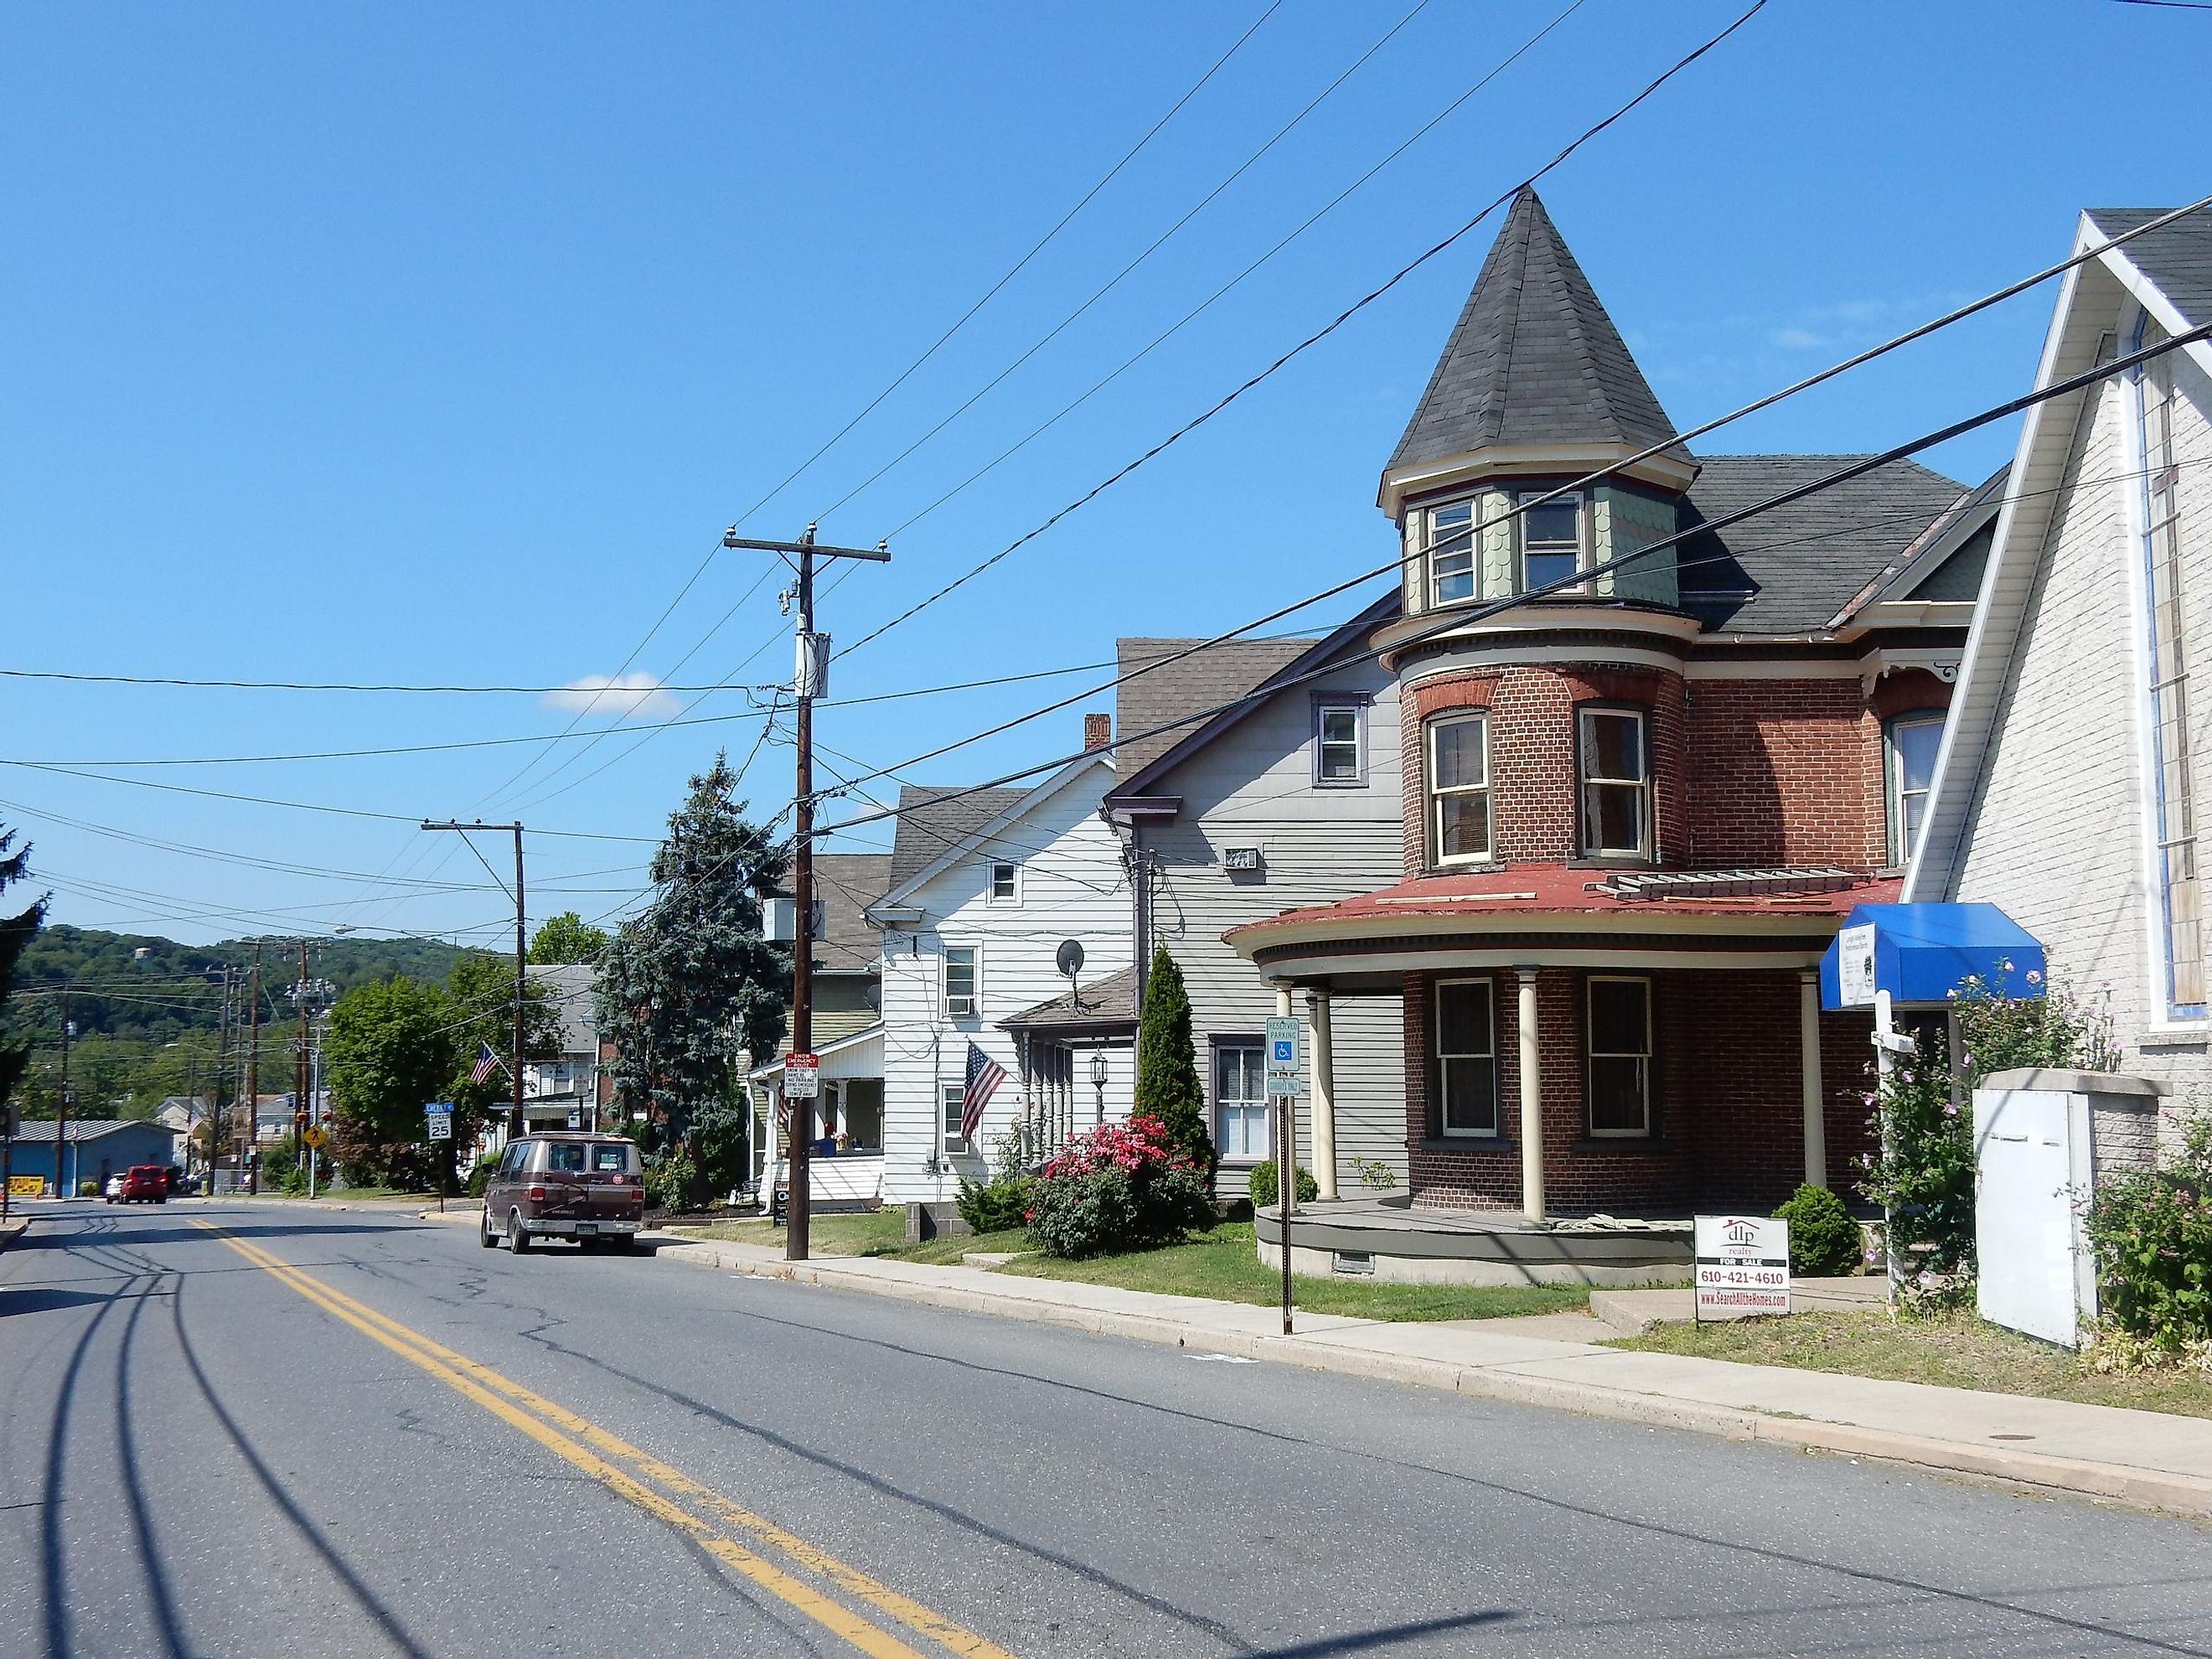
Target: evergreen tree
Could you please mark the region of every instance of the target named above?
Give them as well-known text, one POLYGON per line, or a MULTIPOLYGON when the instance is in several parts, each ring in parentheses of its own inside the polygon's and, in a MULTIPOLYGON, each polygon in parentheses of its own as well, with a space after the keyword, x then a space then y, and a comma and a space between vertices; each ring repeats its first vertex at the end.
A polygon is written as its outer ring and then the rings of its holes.
POLYGON ((726 1164, 733 1138, 741 1155, 744 1139, 744 1072, 774 1050, 784 1032, 790 973, 788 951, 763 939, 759 892, 781 878, 787 855, 732 798, 738 778, 720 754, 708 773, 691 779, 690 792, 649 866, 657 891, 645 911, 622 927, 601 959, 598 994, 600 1030, 614 1044, 609 1075, 619 1109, 647 1115, 664 1149, 682 1145, 697 1167, 706 1140, 726 1164))
MULTIPOLYGON (((45 920, 48 900, 42 896, 18 915, 0 918, 0 1022, 6 1021, 8 994, 13 981, 17 961, 45 920)), ((0 1041, 0 1103, 9 1099, 28 1062, 29 1045, 25 1041, 0 1041)), ((14 851, 15 831, 0 831, 0 891, 26 878, 28 873, 28 848, 14 851)))
POLYGON ((1146 980, 1138 1043, 1135 1103, 1138 1113, 1155 1115, 1164 1122, 1170 1143, 1192 1158, 1212 1178, 1217 1155, 1207 1129, 1203 1087, 1196 1069, 1191 1008, 1183 976, 1164 947, 1156 948, 1146 980))

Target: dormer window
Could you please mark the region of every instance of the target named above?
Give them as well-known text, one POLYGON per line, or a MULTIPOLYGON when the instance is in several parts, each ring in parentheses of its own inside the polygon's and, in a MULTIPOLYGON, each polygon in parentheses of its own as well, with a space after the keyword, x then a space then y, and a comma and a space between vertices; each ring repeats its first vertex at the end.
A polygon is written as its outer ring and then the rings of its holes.
POLYGON ((1583 567, 1584 504, 1580 495, 1567 495, 1547 501, 1540 493, 1521 497, 1522 511, 1519 520, 1523 592, 1572 577, 1583 567))

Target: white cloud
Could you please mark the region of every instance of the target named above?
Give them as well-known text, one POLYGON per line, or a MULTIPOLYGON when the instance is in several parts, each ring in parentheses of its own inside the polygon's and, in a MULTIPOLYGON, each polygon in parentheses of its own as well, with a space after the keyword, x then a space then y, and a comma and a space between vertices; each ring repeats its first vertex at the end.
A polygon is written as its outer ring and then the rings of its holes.
POLYGON ((1826 338, 1805 329, 1793 326, 1776 330, 1770 337, 1771 343, 1778 348, 1791 349, 1808 349, 1819 348, 1831 343, 1826 338))
POLYGON ((661 688, 656 678, 648 672, 637 672, 617 677, 590 675, 580 678, 563 688, 545 694, 544 702, 554 708, 615 714, 623 718, 673 715, 681 707, 676 696, 661 688))

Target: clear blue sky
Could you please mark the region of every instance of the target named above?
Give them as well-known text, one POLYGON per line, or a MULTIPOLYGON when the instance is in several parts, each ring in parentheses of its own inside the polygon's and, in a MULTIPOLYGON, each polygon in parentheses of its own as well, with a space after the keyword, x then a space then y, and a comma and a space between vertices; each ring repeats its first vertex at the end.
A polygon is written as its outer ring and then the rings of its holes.
MULTIPOLYGON (((0 283, 10 343, 0 382, 0 504, 9 603, 2 667, 237 678, 556 684, 617 671, 719 537, 1002 274, 1266 9, 1244 4, 15 6, 0 20, 0 163, 10 243, 0 283)), ((1446 233, 1742 7, 1587 0, 1518 64, 1168 344, 985 479, 907 528, 913 516, 1144 344, 1378 160, 1565 6, 1432 0, 1291 133, 1081 319, 907 461, 842 499, 1058 322, 1406 15, 1411 4, 1285 0, 1191 102, 944 351, 746 527, 895 547, 824 599, 821 623, 847 642, 1103 478, 1446 233)), ((1547 202, 1677 423, 1686 426, 2063 254, 2084 204, 2175 204, 2204 191, 2212 14, 2094 1, 1944 6, 1779 1, 1543 183, 1547 202)), ((1486 226, 1200 433, 967 589, 838 665, 841 697, 1101 659, 1117 635, 1212 632, 1390 556, 1375 480, 1488 244, 1486 226)), ((337 924, 500 936, 505 902, 459 846, 398 823, 291 811, 0 766, 0 821, 27 834, 62 921, 199 939, 337 924), (335 874, 307 875, 142 844, 150 840, 335 874)), ((580 742, 375 758, 113 771, 177 785, 388 811, 649 837, 719 743, 750 752, 761 723, 726 691, 696 710, 743 717, 651 738, 651 704, 560 771, 580 742)), ((70 763, 319 750, 550 734, 574 714, 542 699, 155 690, 0 681, 0 757, 70 763)), ((2042 292, 1748 424, 1711 449, 1876 448, 2027 388, 2051 307, 2042 292)), ((677 684, 785 678, 791 648, 757 554, 722 553, 633 665, 677 684)), ((880 765, 1088 683, 1076 679, 822 712, 824 744, 880 765)), ((533 915, 615 907, 641 882, 640 842, 542 839, 532 843, 533 915)), ((923 768, 923 781, 966 782, 1074 746, 1076 709, 923 768)), ((787 799, 789 749, 770 743, 747 778, 763 817, 787 799)), ((2008 430, 1958 442, 1936 464, 1977 480, 2009 452, 2008 430)))

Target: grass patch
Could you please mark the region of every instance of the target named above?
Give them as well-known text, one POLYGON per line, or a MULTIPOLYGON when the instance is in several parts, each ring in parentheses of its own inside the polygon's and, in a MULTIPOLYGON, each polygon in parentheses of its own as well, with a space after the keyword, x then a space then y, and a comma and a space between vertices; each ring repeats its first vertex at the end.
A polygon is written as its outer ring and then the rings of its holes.
MULTIPOLYGON (((905 1218, 902 1207, 885 1206, 872 1212, 817 1213, 811 1216, 809 1229, 810 1254, 865 1257, 902 1254, 905 1248, 905 1218)), ((763 1218, 714 1224, 705 1228, 699 1237, 784 1249, 787 1230, 763 1218)))
MULTIPOLYGON (((1279 1273, 1265 1268, 1256 1257, 1252 1224, 1230 1222, 1183 1243, 1148 1251, 1071 1261, 1030 1255, 999 1270, 1005 1273, 1267 1306, 1280 1301, 1279 1273)), ((1293 1279, 1294 1303, 1304 1310, 1389 1321, 1479 1319, 1559 1312, 1586 1307, 1588 1293, 1583 1288, 1561 1285, 1494 1287, 1390 1284, 1356 1276, 1323 1278, 1298 1276, 1293 1279)))
POLYGON ((1673 1322, 1653 1326, 1639 1337, 1620 1339, 1610 1345, 1631 1350, 1676 1353, 2200 1417, 2212 1417, 2212 1381, 2188 1372, 2100 1375, 2074 1354, 1983 1321, 1968 1310, 1891 1321, 1886 1309, 1814 1313, 1704 1325, 1673 1322))
MULTIPOLYGON (((428 1206, 437 1203, 438 1194, 434 1192, 410 1192, 381 1187, 344 1187, 333 1189, 326 1184, 318 1184, 318 1197, 336 1201, 368 1200, 413 1201, 428 1206)), ((448 1204, 476 1204, 478 1200, 464 1194, 448 1197, 448 1204)), ((264 1188, 262 1196, 283 1196, 282 1193, 272 1193, 264 1188)), ((304 1192, 299 1195, 304 1200, 304 1192)))

